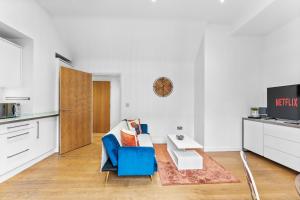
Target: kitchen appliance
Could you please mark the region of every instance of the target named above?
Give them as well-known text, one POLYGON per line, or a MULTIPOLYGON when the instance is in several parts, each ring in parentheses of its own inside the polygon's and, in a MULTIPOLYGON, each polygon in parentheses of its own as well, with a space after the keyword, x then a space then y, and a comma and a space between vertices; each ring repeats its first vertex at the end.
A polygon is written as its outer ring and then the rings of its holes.
POLYGON ((0 103, 0 118, 3 119, 8 118, 19 117, 21 114, 21 105, 18 103, 0 103))

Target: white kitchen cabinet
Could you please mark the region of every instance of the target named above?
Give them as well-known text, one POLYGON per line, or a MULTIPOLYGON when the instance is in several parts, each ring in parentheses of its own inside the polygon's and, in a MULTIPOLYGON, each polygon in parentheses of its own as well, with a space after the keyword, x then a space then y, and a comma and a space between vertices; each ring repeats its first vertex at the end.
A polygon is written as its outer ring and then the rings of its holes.
POLYGON ((263 149, 264 151, 264 145, 263 140, 264 142, 263 127, 263 123, 259 123, 257 122, 244 120, 244 148, 260 155, 262 155, 264 154, 263 149))
POLYGON ((36 131, 36 127, 34 121, 29 121, 25 122, 20 122, 7 125, 2 128, 7 131, 2 133, 0 136, 0 161, 1 165, 0 170, 0 175, 1 175, 27 162, 32 159, 34 138, 36 131))
POLYGON ((54 117, 49 117, 18 122, 14 122, 4 125, 0 125, 0 182, 5 180, 10 177, 27 168, 43 159, 48 156, 54 153, 56 147, 57 123, 57 116, 52 116, 54 117))
POLYGON ((57 119, 56 117, 53 117, 49 118, 45 118, 37 120, 36 119, 37 129, 37 133, 35 137, 34 144, 34 152, 35 156, 39 156, 48 152, 55 149, 56 141, 56 134, 57 128, 56 130, 57 124, 57 119))
POLYGON ((2 38, 0 38, 0 87, 14 87, 19 86, 21 85, 22 71, 22 47, 19 46, 2 38))

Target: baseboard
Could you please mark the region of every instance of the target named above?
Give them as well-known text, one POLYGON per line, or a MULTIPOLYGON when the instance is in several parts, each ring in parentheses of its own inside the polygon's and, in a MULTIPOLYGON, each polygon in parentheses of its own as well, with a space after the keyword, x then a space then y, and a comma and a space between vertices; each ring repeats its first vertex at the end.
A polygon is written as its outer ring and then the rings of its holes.
POLYGON ((30 167, 46 158, 55 153, 55 149, 52 150, 30 161, 10 171, 0 176, 0 183, 1 183, 9 179, 14 176, 30 167))
POLYGON ((204 151, 207 152, 224 152, 228 151, 226 152, 241 151, 242 149, 243 148, 235 147, 204 147, 204 151))

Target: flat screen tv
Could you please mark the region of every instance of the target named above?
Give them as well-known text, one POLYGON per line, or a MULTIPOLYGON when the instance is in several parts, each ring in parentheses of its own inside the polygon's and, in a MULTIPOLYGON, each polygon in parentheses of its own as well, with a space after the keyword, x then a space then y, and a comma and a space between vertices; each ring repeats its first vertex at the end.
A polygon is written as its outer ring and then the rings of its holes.
POLYGON ((300 96, 300 84, 298 85, 294 85, 278 87, 268 88, 267 91, 267 98, 268 116, 272 118, 284 119, 291 120, 300 120, 299 100, 300 96))

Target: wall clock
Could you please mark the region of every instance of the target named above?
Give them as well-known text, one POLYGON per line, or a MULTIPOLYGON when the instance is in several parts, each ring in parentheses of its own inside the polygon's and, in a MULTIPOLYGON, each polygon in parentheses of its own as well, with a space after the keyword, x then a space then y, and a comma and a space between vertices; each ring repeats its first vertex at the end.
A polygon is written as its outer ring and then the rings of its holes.
POLYGON ((156 80, 155 81, 153 85, 153 89, 156 95, 160 97, 166 97, 170 95, 172 93, 173 89, 173 85, 172 81, 169 78, 165 77, 161 77, 156 80))

